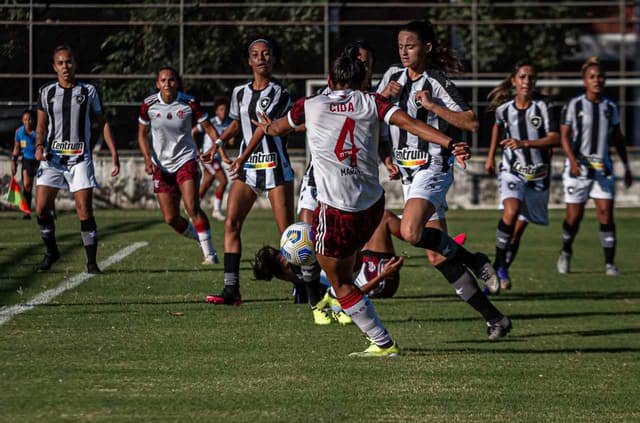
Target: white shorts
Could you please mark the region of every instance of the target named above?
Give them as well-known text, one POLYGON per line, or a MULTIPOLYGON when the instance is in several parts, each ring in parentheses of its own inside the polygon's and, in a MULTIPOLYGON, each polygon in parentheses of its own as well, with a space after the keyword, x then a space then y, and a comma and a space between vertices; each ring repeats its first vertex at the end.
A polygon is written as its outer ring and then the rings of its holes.
POLYGON ((82 190, 92 188, 100 188, 95 178, 93 162, 90 160, 85 160, 70 166, 64 166, 48 161, 41 161, 37 174, 37 186, 46 186, 54 188, 67 190, 72 193, 82 190))
POLYGON ((519 220, 523 220, 540 225, 548 225, 548 212, 549 190, 537 190, 529 186, 526 181, 515 175, 507 171, 499 172, 498 179, 498 183, 501 205, 506 199, 515 198, 521 202, 519 220))
POLYGON ((309 185, 309 177, 306 173, 303 177, 300 188, 300 191, 297 208, 297 214, 299 215, 302 209, 309 210, 313 212, 318 206, 317 195, 317 187, 309 185))
POLYGON ((569 174, 569 170, 565 169, 563 176, 563 182, 565 198, 565 203, 575 203, 579 204, 586 203, 589 198, 598 199, 613 200, 615 196, 615 184, 613 175, 607 176, 600 172, 596 173, 593 179, 582 177, 574 177, 569 174))
POLYGON ((435 207, 435 212, 428 221, 432 221, 445 219, 448 206, 446 199, 446 195, 453 182, 453 171, 451 170, 445 173, 441 172, 434 172, 428 169, 418 171, 414 176, 411 183, 402 185, 405 203, 412 198, 420 198, 428 201, 435 207))

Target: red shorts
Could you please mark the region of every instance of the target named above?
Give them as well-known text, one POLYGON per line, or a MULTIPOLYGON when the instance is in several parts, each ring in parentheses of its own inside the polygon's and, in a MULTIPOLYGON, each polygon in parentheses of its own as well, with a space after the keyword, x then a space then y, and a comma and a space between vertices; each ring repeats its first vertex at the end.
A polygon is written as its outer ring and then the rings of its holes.
POLYGON ((321 203, 314 212, 313 236, 314 234, 316 252, 324 256, 338 258, 345 258, 350 256, 361 249, 373 234, 380 222, 384 212, 385 199, 383 194, 380 199, 373 205, 369 209, 357 212, 346 212, 321 203))
POLYGON ((174 173, 165 172, 158 169, 153 175, 153 181, 154 193, 175 193, 180 194, 179 186, 183 184, 185 181, 192 180, 199 184, 200 179, 200 169, 196 160, 190 160, 184 164, 174 173))
MULTIPOLYGON (((362 251, 362 268, 361 270, 366 281, 370 281, 379 275, 383 270, 389 260, 395 256, 391 253, 382 253, 370 251, 362 251)), ((399 286, 399 272, 395 272, 386 278, 374 289, 368 293, 368 296, 372 298, 388 298, 393 297, 399 286)))

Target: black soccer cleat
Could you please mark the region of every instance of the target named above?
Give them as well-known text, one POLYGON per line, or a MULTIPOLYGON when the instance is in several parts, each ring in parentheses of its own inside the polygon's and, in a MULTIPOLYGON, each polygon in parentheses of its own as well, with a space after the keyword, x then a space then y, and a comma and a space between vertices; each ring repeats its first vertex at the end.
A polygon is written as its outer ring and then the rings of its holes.
POLYGON ((38 265, 36 269, 38 273, 39 272, 48 271, 52 266, 52 265, 60 259, 60 255, 58 251, 54 253, 46 253, 44 257, 40 263, 38 265))
POLYGON ((102 272, 96 263, 87 263, 87 268, 86 273, 91 274, 101 274, 102 272))
POLYGON ((501 338, 507 335, 511 331, 512 327, 512 322, 508 317, 504 316, 501 320, 493 324, 487 323, 487 331, 488 339, 492 341, 496 341, 501 338))

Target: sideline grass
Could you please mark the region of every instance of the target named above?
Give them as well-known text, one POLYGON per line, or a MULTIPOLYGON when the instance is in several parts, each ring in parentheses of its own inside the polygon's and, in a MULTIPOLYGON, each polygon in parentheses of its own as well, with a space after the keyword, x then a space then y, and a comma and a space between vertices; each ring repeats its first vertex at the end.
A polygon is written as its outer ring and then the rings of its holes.
MULTIPOLYGON (((146 241, 150 244, 74 290, 18 316, 0 328, 0 421, 342 421, 617 421, 640 420, 640 266, 636 246, 640 244, 640 210, 616 210, 619 267, 626 273, 618 278, 605 277, 594 212, 589 210, 577 239, 571 275, 558 275, 554 268, 560 244, 561 211, 552 211, 550 228, 529 227, 513 270, 514 289, 495 298, 496 305, 514 320, 514 332, 501 343, 486 341, 484 323, 462 302, 436 272, 429 268, 421 252, 398 241, 395 247, 407 257, 396 299, 375 301, 377 310, 404 352, 397 360, 349 359, 347 354, 367 346, 354 327, 314 327, 308 308, 291 304, 289 285, 280 282, 260 283, 250 281, 249 258, 261 244, 278 240, 271 213, 254 211, 243 228, 245 253, 242 261, 243 307, 217 307, 202 303, 203 295, 221 289, 222 267, 201 267, 197 244, 176 236, 162 221, 158 211, 98 211, 101 260, 133 242, 146 241)), ((56 222, 63 258, 49 274, 32 272, 43 252, 35 223, 19 220, 16 214, 0 212, 0 304, 5 306, 23 302, 83 270, 84 257, 76 217, 64 213, 56 222)), ((492 252, 497 211, 454 211, 449 214, 451 232, 468 231, 468 247, 492 252)), ((222 224, 212 221, 215 245, 221 249, 222 224)))

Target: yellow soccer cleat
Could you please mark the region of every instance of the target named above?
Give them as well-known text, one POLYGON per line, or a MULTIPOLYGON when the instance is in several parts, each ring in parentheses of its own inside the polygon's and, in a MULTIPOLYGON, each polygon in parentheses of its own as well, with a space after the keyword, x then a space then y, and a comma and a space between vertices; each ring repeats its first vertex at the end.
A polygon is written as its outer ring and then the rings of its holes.
POLYGON ((396 357, 400 355, 400 351, 395 341, 390 347, 386 348, 382 348, 377 345, 373 342, 371 342, 370 346, 362 352, 356 352, 348 354, 351 357, 387 357, 391 358, 396 357))
POLYGON ((332 312, 332 316, 334 320, 335 320, 341 325, 345 325, 352 324, 353 322, 351 318, 348 314, 341 310, 342 311, 336 312, 332 312))
POLYGON ((314 320, 315 325, 327 325, 331 324, 332 320, 330 316, 323 309, 315 308, 317 307, 312 307, 312 312, 314 320))

